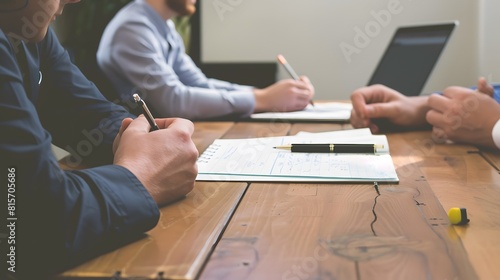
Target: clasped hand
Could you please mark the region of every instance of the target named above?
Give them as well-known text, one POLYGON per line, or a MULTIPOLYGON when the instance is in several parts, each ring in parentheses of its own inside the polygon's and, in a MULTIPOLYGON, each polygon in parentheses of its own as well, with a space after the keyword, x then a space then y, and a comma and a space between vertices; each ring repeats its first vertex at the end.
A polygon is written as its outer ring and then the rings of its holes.
POLYGON ((494 90, 482 77, 478 83, 478 90, 460 87, 450 87, 445 90, 442 95, 436 94, 429 96, 408 97, 394 90, 382 85, 375 85, 361 88, 353 92, 351 99, 353 106, 350 123, 356 128, 369 127, 373 133, 379 133, 380 129, 374 119, 381 118, 386 119, 394 125, 405 127, 418 127, 427 123, 433 126, 433 135, 435 139, 448 140, 493 148, 497 148, 492 137, 492 128, 500 118, 500 105, 492 97, 494 90))
POLYGON ((492 130, 495 124, 500 118, 500 105, 492 98, 486 94, 482 94, 467 88, 457 87, 449 87, 443 93, 443 95, 434 94, 429 97, 428 104, 430 109, 426 115, 426 119, 433 127, 433 134, 436 139, 444 140, 448 139, 458 143, 466 143, 488 147, 492 148, 496 148, 492 136, 492 130))

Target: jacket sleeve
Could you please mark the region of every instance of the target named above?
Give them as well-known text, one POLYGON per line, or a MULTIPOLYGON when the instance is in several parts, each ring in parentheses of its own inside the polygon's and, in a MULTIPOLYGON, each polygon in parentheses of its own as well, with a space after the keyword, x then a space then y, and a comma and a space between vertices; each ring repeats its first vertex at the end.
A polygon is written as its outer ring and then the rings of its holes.
POLYGON ((100 165, 110 163, 113 157, 111 147, 123 119, 127 117, 133 117, 124 108, 106 100, 94 84, 85 77, 81 72, 71 61, 67 52, 60 44, 53 31, 49 29, 47 36, 39 45, 38 49, 40 54, 40 68, 43 78, 40 88, 40 96, 35 104, 43 125, 52 135, 54 144, 72 153, 71 164, 78 164, 82 162, 92 165, 96 164, 100 165))
MULTIPOLYGON (((17 254, 16 276, 31 273, 52 273, 76 264, 102 253, 119 244, 130 241, 155 226, 159 217, 159 210, 145 188, 131 172, 119 166, 111 165, 76 171, 65 171, 60 168, 51 150, 51 134, 42 125, 39 118, 39 113, 25 92, 13 48, 0 30, 0 179, 3 183, 13 176, 14 182, 12 196, 15 202, 14 212, 8 212, 8 217, 18 219, 11 222, 16 224, 16 243, 7 246, 15 246, 17 254)), ((46 102, 57 102, 55 97, 67 96, 59 106, 69 105, 70 109, 53 113, 60 117, 66 111, 68 120, 62 120, 63 126, 57 130, 54 118, 49 127, 63 138, 62 134, 78 132, 80 124, 87 124, 89 130, 107 110, 112 117, 125 116, 113 110, 114 106, 106 105, 98 93, 90 90, 89 84, 74 66, 68 65, 67 55, 59 56, 53 64, 54 72, 50 74, 51 66, 44 69, 46 76, 61 75, 60 79, 54 79, 53 83, 60 83, 59 87, 52 88, 62 92, 46 92, 46 102), (73 115, 80 117, 85 121, 78 121, 73 115), (94 109, 97 117, 91 116, 94 109), (63 69, 69 73, 60 73, 63 69), (85 93, 90 95, 84 98, 85 93), (72 84, 76 85, 75 91, 72 84)), ((103 133, 103 142, 110 140, 115 131, 111 129, 109 133, 103 133)), ((50 55, 49 51, 41 49, 41 55, 50 55)), ((49 32, 50 40, 57 40, 49 32)), ((50 109, 42 114, 51 114, 50 109)), ((31 279, 22 277, 17 279, 31 279)))

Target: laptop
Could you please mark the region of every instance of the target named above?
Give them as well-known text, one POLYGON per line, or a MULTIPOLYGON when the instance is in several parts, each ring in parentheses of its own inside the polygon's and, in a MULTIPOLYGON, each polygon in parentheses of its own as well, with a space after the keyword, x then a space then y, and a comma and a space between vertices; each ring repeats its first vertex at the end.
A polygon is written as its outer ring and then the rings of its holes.
POLYGON ((367 85, 382 84, 392 88, 408 96, 416 96, 420 94, 450 37, 451 34, 458 22, 404 27, 398 27, 367 85))

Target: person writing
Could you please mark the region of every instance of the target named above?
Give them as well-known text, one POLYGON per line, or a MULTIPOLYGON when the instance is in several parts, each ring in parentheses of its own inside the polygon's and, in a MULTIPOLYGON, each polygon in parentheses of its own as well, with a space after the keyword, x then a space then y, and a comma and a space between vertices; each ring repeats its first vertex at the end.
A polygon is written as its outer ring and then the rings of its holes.
POLYGON ((359 88, 352 93, 351 98, 353 106, 350 122, 356 128, 369 127, 373 133, 377 133, 384 129, 393 129, 397 127, 413 128, 431 125, 433 136, 438 139, 445 139, 460 143, 472 144, 494 149, 500 149, 500 87, 488 85, 484 78, 479 79, 477 90, 456 86, 446 88, 442 94, 434 94, 427 96, 408 97, 388 87, 381 85, 376 85, 359 88), (381 127, 377 119, 386 119, 393 127, 381 127))
POLYGON ((301 110, 307 106, 314 95, 314 88, 307 77, 303 76, 298 80, 288 79, 280 81, 264 89, 260 89, 238 85, 214 79, 208 79, 185 52, 184 44, 173 23, 170 19, 175 16, 192 15, 195 11, 195 0, 135 0, 120 10, 107 26, 101 39, 97 54, 97 61, 99 66, 109 79, 123 101, 129 100, 135 91, 141 92, 150 102, 152 110, 162 117, 178 116, 193 119, 204 119, 225 116, 246 117, 255 112, 276 111, 283 112, 301 110))
POLYGON ((133 240, 155 226, 159 218, 159 206, 183 197, 192 190, 197 172, 196 160, 199 155, 191 138, 193 126, 190 121, 182 119, 155 119, 160 130, 150 131, 150 125, 144 116, 134 117, 123 108, 106 100, 97 89, 70 61, 68 53, 63 49, 49 25, 62 13, 66 4, 76 3, 80 0, 2 0, 0 4, 0 128, 0 149, 1 181, 9 186, 9 202, 15 206, 8 214, 11 230, 15 231, 16 243, 7 245, 5 238, 1 240, 2 252, 14 252, 7 264, 11 279, 41 279, 100 254, 116 246, 133 240), (97 164, 92 168, 70 171, 62 170, 52 152, 51 143, 77 151, 87 164, 97 164))

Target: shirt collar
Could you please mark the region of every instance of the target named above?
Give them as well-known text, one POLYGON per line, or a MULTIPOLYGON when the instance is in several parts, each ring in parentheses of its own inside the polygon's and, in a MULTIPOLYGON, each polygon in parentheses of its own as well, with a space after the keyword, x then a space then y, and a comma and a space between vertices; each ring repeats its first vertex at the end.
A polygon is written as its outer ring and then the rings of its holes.
POLYGON ((143 7, 148 17, 151 21, 157 28, 160 33, 165 37, 170 36, 167 34, 171 34, 171 31, 169 25, 167 24, 170 20, 165 21, 158 13, 158 12, 151 7, 145 0, 136 0, 136 3, 143 7))

